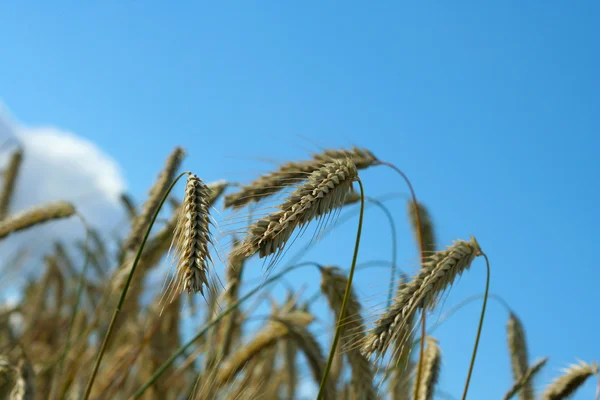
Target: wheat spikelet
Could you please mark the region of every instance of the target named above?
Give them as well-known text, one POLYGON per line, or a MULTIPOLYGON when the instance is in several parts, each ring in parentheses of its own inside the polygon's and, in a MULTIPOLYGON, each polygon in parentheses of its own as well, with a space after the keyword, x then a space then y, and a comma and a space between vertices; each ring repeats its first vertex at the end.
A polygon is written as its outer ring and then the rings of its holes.
POLYGON ((427 337, 423 363, 423 372, 419 385, 418 383, 419 388, 423 388, 419 392, 418 400, 432 400, 435 390, 435 386, 438 380, 441 364, 441 352, 437 340, 431 337, 427 337))
MULTIPOLYGON (((519 381, 515 382, 514 384, 504 396, 503 400, 509 400, 522 389, 526 385, 532 386, 532 381, 534 377, 543 367, 547 362, 549 358, 545 358, 538 361, 530 368, 526 372, 519 381)), ((532 395, 533 397, 533 390, 532 395)))
POLYGON ((436 239, 433 224, 429 213, 427 209, 423 204, 419 203, 410 202, 408 204, 408 213, 415 239, 418 245, 419 240, 417 226, 417 210, 420 218, 421 226, 420 230, 423 241, 423 248, 426 254, 431 254, 435 252, 436 244, 436 239))
POLYGON ((208 285, 207 274, 209 266, 212 261, 208 247, 212 242, 212 237, 209 228, 210 222, 208 205, 210 193, 206 185, 195 174, 190 174, 186 183, 185 194, 174 235, 173 240, 177 265, 176 282, 173 290, 180 293, 185 289, 190 293, 199 291, 204 294, 203 287, 208 285))
POLYGON ((133 219, 131 232, 125 242, 125 250, 132 251, 139 247, 142 241, 144 234, 148 227, 166 191, 171 184, 185 154, 185 150, 177 146, 168 157, 164 167, 153 186, 151 187, 147 201, 146 201, 140 214, 133 219))
POLYGON ((14 232, 20 231, 48 221, 67 218, 75 214, 75 209, 72 204, 64 201, 60 201, 58 202, 50 203, 43 206, 32 207, 0 222, 0 239, 5 237, 14 232))
MULTIPOLYGON (((353 290, 351 290, 347 305, 345 318, 340 322, 342 325, 341 334, 341 348, 349 348, 346 352, 346 356, 352 368, 352 386, 356 393, 360 393, 360 398, 366 400, 376 399, 377 393, 373 385, 374 374, 370 362, 360 351, 357 347, 353 345, 356 341, 361 342, 364 338, 364 324, 360 312, 361 307, 353 290)), ((334 311, 336 320, 339 321, 342 305, 347 283, 347 279, 339 268, 333 267, 324 267, 322 270, 321 290, 327 299, 330 307, 334 311)))
POLYGON ((312 220, 330 212, 343 204, 345 198, 351 187, 352 182, 358 178, 356 167, 349 159, 339 160, 324 165, 309 176, 307 181, 299 187, 279 206, 279 210, 259 220, 250 226, 248 234, 238 252, 240 256, 249 257, 258 252, 261 258, 274 254, 283 248, 296 228, 304 225, 312 220))
POLYGON ((23 154, 23 150, 16 150, 11 156, 7 168, 4 173, 3 187, 0 191, 0 221, 6 218, 9 211, 17 177, 22 160, 23 154))
MULTIPOLYGON (((515 382, 519 382, 523 378, 527 371, 529 366, 528 354, 524 328, 521 322, 517 316, 511 312, 509 318, 507 325, 507 336, 510 355, 513 378, 515 382)), ((519 395, 520 400, 533 400, 533 388, 530 383, 526 383, 520 388, 519 395)))
POLYGON ((393 340, 397 339, 400 332, 414 316, 417 309, 427 310, 434 307, 438 297, 445 289, 452 285, 454 279, 470 266, 474 258, 481 255, 481 250, 474 237, 468 242, 459 240, 445 250, 437 252, 428 258, 417 275, 399 292, 390 308, 376 321, 374 329, 368 335, 362 346, 362 351, 368 356, 375 353, 381 355, 393 340))
POLYGON ((570 367, 564 370, 564 374, 557 378, 547 387, 542 396, 542 400, 557 400, 564 399, 575 392, 591 375, 598 375, 599 368, 597 363, 593 362, 590 365, 580 360, 580 363, 571 365, 570 367))
POLYGON ((287 323, 273 321, 268 323, 267 326, 255 335, 252 341, 241 347, 232 355, 225 365, 220 368, 216 376, 214 383, 214 388, 218 389, 231 381, 244 367, 250 360, 258 354, 274 345, 279 340, 285 337, 289 334, 289 326, 297 324, 301 326, 305 326, 309 324, 313 318, 310 314, 299 311, 295 311, 279 318, 287 323))
POLYGON ((364 169, 378 162, 376 158, 369 150, 353 147, 352 149, 328 150, 318 154, 313 154, 313 159, 299 162, 289 162, 282 165, 275 171, 264 175, 242 188, 239 192, 226 196, 225 201, 225 207, 237 209, 242 207, 252 202, 258 202, 266 197, 276 193, 285 188, 306 180, 309 175, 321 168, 322 164, 338 160, 350 159, 355 165, 357 169, 364 169))

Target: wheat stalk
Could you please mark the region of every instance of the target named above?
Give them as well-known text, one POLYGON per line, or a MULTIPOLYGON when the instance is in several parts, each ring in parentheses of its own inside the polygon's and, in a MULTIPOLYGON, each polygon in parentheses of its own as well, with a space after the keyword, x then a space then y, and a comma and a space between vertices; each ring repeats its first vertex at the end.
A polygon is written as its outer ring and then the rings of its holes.
POLYGON ((459 240, 445 250, 437 252, 428 258, 417 275, 403 289, 396 297, 392 305, 377 321, 374 328, 369 334, 362 346, 363 353, 368 356, 375 353, 381 355, 387 348, 391 341, 395 340, 409 320, 411 320, 418 309, 428 310, 434 307, 438 297, 445 289, 452 285, 454 279, 470 266, 474 258, 481 255, 481 250, 474 237, 468 242, 459 240))
MULTIPOLYGON (((519 319, 515 314, 511 312, 509 318, 507 325, 507 336, 510 355, 513 378, 515 382, 520 382, 527 372, 529 365, 527 346, 524 327, 519 319)), ((524 383, 520 389, 519 394, 520 400, 533 400, 533 388, 531 383, 524 383)))
POLYGON ((191 293, 201 292, 204 296, 203 288, 208 285, 207 273, 212 262, 208 247, 212 242, 212 236, 209 229, 210 224, 209 209, 208 210, 210 192, 207 186, 195 174, 189 174, 185 189, 185 194, 174 233, 173 241, 177 271, 173 291, 181 293, 184 289, 191 293))
POLYGON ((358 178, 356 167, 350 160, 336 160, 323 166, 311 174, 306 182, 298 188, 279 206, 279 210, 259 220, 250 226, 248 234, 238 252, 239 256, 249 257, 258 252, 261 258, 276 253, 282 249, 290 238, 295 229, 304 225, 314 219, 326 214, 343 205, 345 198, 351 187, 352 182, 358 178))
MULTIPOLYGON (((377 399, 377 392, 373 386, 374 372, 369 361, 353 343, 364 339, 364 324, 360 312, 360 305, 353 290, 351 290, 349 296, 345 317, 341 322, 342 326, 340 335, 342 339, 340 343, 342 348, 349 348, 346 352, 346 356, 352 368, 352 384, 353 388, 356 392, 361 394, 361 399, 368 400, 377 399)), ((333 267, 324 267, 322 270, 321 290, 327 299, 330 307, 334 312, 336 317, 336 321, 340 321, 340 313, 347 284, 347 279, 339 268, 333 267)))
POLYGON ((59 202, 50 203, 43 206, 36 206, 21 212, 0 222, 0 240, 12 233, 27 229, 36 225, 50 221, 67 218, 75 214, 75 208, 71 203, 63 201, 57 201, 59 202))
POLYGON ((11 156, 6 170, 4 173, 3 187, 0 191, 0 221, 6 218, 9 212, 11 202, 16 182, 22 160, 23 154, 23 150, 16 150, 11 156))
POLYGON ((422 374, 420 382, 418 386, 423 389, 418 394, 418 400, 432 400, 435 392, 435 386, 437 383, 441 366, 441 352, 437 340, 431 337, 426 337, 426 346, 424 354, 423 374, 422 374))
POLYGON ((166 191, 172 182, 175 175, 185 155, 185 151, 181 147, 176 147, 168 157, 164 167, 153 186, 150 188, 149 196, 142 209, 142 212, 133 219, 131 232, 125 242, 124 248, 128 251, 132 251, 139 247, 144 234, 166 191))
POLYGON ((587 379, 593 375, 598 375, 599 368, 597 363, 593 361, 590 365, 580 360, 580 364, 572 364, 569 368, 565 369, 563 374, 554 380, 546 389, 542 395, 542 400, 558 400, 565 399, 576 391, 587 379))

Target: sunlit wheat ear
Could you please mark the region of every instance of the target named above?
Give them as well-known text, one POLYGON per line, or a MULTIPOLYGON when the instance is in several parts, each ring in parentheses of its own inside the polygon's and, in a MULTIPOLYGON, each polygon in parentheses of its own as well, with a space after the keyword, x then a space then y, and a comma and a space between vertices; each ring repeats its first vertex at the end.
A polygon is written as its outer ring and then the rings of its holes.
POLYGON ((189 174, 185 189, 185 193, 174 234, 173 240, 174 254, 176 265, 176 276, 173 285, 173 294, 180 293, 185 290, 189 293, 195 293, 200 292, 204 295, 203 287, 208 285, 207 275, 212 261, 209 251, 209 244, 212 244, 212 236, 210 230, 209 202, 210 198, 210 190, 195 174, 189 174))
POLYGON ((593 375, 598 375, 599 371, 599 367, 597 363, 593 361, 590 365, 580 360, 580 363, 571 365, 570 367, 564 370, 564 374, 553 381, 546 389, 542 396, 542 400, 558 400, 566 398, 575 392, 578 388, 584 384, 587 379, 593 375))
POLYGON ((505 395, 503 400, 509 400, 522 390, 526 385, 533 386, 532 381, 535 376, 543 367, 547 362, 549 358, 545 358, 540 360, 533 364, 533 366, 529 368, 520 380, 516 381, 513 385, 505 395))
POLYGON ((337 159, 350 159, 355 165, 358 170, 370 167, 379 161, 378 160, 371 151, 363 148, 353 147, 350 149, 329 149, 317 154, 313 154, 313 158, 321 162, 330 162, 337 159))
POLYGON ((294 185, 306 180, 309 175, 321 168, 323 164, 338 160, 350 159, 355 165, 357 169, 364 169, 378 162, 376 158, 369 150, 354 147, 351 149, 327 150, 321 153, 313 154, 313 159, 299 162, 289 162, 282 165, 275 171, 263 175, 249 184, 242 187, 240 191, 225 197, 225 207, 237 209, 253 202, 257 202, 283 189, 294 185))
POLYGON ((435 253, 428 258, 417 275, 399 292, 388 310, 376 321, 375 326, 368 335, 362 347, 362 352, 368 356, 374 354, 380 355, 385 352, 391 342, 396 340, 399 334, 403 332, 403 328, 414 316, 418 309, 427 311, 433 308, 442 292, 451 286, 456 277, 469 268, 475 257, 481 255, 481 250, 476 240, 472 237, 469 242, 459 240, 445 250, 435 253))
POLYGON ((435 392, 435 386, 437 383, 441 366, 441 352, 437 340, 431 337, 426 337, 427 342, 424 355, 423 372, 419 386, 421 389, 418 396, 418 400, 432 400, 435 392))
MULTIPOLYGON (((511 312, 509 318, 507 325, 507 332, 508 346, 510 354, 511 364, 514 381, 519 382, 526 373, 529 367, 528 352, 523 325, 517 316, 511 312)), ((522 400, 533 400, 533 389, 531 383, 525 384, 520 388, 519 397, 522 400)))
POLYGON ((185 151, 181 147, 176 147, 167 159, 164 167, 153 186, 151 187, 148 199, 144 204, 141 213, 133 219, 131 231, 125 242, 125 249, 131 251, 137 249, 141 244, 144 234, 148 227, 166 191, 171 184, 178 169, 185 155, 185 151))
POLYGON ((7 167, 4 173, 3 182, 3 186, 0 192, 0 221, 4 219, 8 215, 16 182, 23 156, 23 150, 16 150, 11 156, 7 167))
POLYGON ((38 206, 30 208, 19 213, 0 222, 0 239, 1 239, 14 232, 20 231, 49 221, 67 218, 75 214, 75 208, 71 203, 60 201, 58 202, 50 203, 43 206, 38 206))
POLYGON ((308 180, 297 188, 283 203, 278 206, 279 210, 259 220, 250 226, 248 233, 237 254, 248 257, 258 252, 261 258, 268 256, 282 250, 296 228, 301 227, 309 222, 322 216, 343 205, 353 181, 358 180, 358 174, 355 166, 350 159, 329 162, 308 176, 308 180))
POLYGON ((408 212, 412 228, 418 246, 419 240, 417 226, 417 210, 419 215, 421 224, 421 230, 420 230, 423 242, 423 248, 426 254, 432 254, 435 250, 437 244, 433 224, 429 213, 426 207, 420 203, 415 204, 412 201, 408 203, 408 212))
MULTIPOLYGON (((342 327, 341 334, 341 349, 348 348, 345 352, 347 358, 352 369, 352 387, 357 393, 361 393, 361 399, 369 400, 377 398, 377 392, 373 386, 374 372, 371 364, 369 361, 354 344, 364 340, 364 324, 360 313, 361 307, 353 290, 351 290, 347 305, 345 319, 341 321, 342 327)), ((344 296, 347 284, 347 279, 340 268, 333 267, 324 267, 322 270, 321 290, 327 299, 330 307, 335 312, 335 320, 339 321, 344 296)))
MULTIPOLYGON (((396 336, 395 343, 392 343, 393 351, 389 364, 393 367, 389 387, 390 394, 393 400, 410 399, 410 393, 411 375, 413 368, 413 363, 411 359, 411 348, 410 344, 413 338, 413 321, 409 320, 404 325, 396 336)), ((397 293, 400 293, 408 283, 408 277, 403 273, 398 284, 397 293)))

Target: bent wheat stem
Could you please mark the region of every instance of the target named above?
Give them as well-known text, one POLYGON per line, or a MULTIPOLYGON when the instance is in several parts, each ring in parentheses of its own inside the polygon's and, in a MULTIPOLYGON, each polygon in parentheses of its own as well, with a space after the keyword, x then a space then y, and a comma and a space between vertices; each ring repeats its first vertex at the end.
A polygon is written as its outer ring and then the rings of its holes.
POLYGON ((349 273, 345 292, 335 333, 328 359, 320 385, 317 400, 322 399, 325 392, 327 378, 332 365, 337 345, 339 341, 341 332, 344 322, 347 307, 352 287, 352 282, 356 264, 360 242, 363 222, 364 208, 364 189, 361 179, 357 178, 361 193, 361 205, 355 245, 352 263, 349 273))
POLYGON ((480 339, 486 309, 489 291, 490 275, 490 265, 489 260, 486 254, 482 252, 481 255, 485 258, 486 264, 486 284, 483 303, 474 346, 471 360, 467 378, 464 389, 462 400, 465 400, 466 398, 473 369, 480 339))

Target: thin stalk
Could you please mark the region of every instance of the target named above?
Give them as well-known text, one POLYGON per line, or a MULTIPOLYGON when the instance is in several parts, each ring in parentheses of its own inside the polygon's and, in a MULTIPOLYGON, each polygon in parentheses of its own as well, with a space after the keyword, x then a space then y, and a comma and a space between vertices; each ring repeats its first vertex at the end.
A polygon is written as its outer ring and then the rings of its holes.
POLYGON ((486 259, 486 272, 487 270, 486 284, 484 298, 475 342, 467 378, 464 389, 462 400, 466 400, 466 398, 472 373, 474 366, 482 329, 486 308, 488 298, 490 278, 490 267, 489 260, 486 254, 482 252, 482 256, 486 259))
POLYGON ((234 303, 210 322, 195 336, 182 346, 162 364, 159 368, 143 386, 134 393, 133 399, 137 399, 159 378, 174 361, 179 356, 185 352, 194 342, 200 338, 223 318, 229 314, 247 299, 257 293, 267 285, 279 279, 289 272, 298 268, 308 265, 314 265, 314 262, 306 262, 294 265, 287 268, 257 286, 234 303))
POLYGON ((392 256, 390 274, 390 282, 388 291, 387 308, 391 307, 391 302, 394 295, 395 278, 396 274, 397 266, 397 238, 395 223, 392 215, 388 208, 384 204, 378 200, 374 198, 369 197, 368 201, 378 206, 384 213, 388 219, 390 226, 391 230, 392 248, 392 256))
POLYGON ((321 400, 324 394, 327 378, 332 365, 336 350, 339 340, 346 315, 346 310, 352 287, 352 281, 356 265, 362 230, 365 198, 364 200, 364 190, 362 182, 359 177, 357 180, 360 188, 361 196, 361 206, 356 238, 352 263, 349 273, 345 292, 336 328, 327 363, 321 381, 317 398, 317 400, 321 400))
POLYGON ((80 220, 86 231, 86 235, 84 244, 85 250, 85 260, 83 266, 77 291, 76 299, 71 316, 64 348, 59 361, 58 371, 57 372, 51 388, 51 398, 56 399, 58 395, 58 391, 60 387, 55 385, 60 385, 60 380, 64 366, 64 362, 70 346, 70 341, 76 317, 81 301, 83 290, 85 284, 87 271, 90 259, 89 241, 90 237, 90 229, 83 216, 79 213, 76 213, 80 220))
POLYGON ((128 277, 120 296, 119 301, 111 319, 108 329, 105 335, 91 375, 87 385, 85 393, 83 397, 84 400, 88 399, 98 370, 114 327, 115 323, 120 311, 132 279, 134 272, 139 261, 144 247, 154 223, 163 205, 172 189, 182 176, 191 173, 186 171, 180 174, 171 184, 165 193, 158 206, 147 229, 141 244, 139 248, 133 263, 128 277))
MULTIPOLYGON (((396 171, 405 181, 409 189, 414 207, 416 211, 415 215, 417 224, 416 228, 419 245, 421 264, 421 268, 425 262, 425 255, 420 214, 418 211, 418 204, 415 192, 409 179, 401 170, 391 163, 380 161, 380 165, 385 165, 396 171)), ((421 337, 419 359, 415 384, 415 398, 419 398, 419 383, 420 385, 423 366, 423 361, 425 342, 424 342, 426 334, 426 313, 424 309, 421 316, 421 337)))

